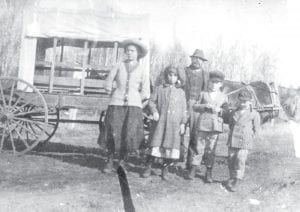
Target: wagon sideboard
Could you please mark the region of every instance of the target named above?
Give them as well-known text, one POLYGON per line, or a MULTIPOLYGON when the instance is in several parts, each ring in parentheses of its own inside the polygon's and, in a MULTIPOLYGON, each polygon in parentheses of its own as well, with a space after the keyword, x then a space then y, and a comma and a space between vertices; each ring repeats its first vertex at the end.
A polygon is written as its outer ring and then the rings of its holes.
MULTIPOLYGON (((79 8, 73 11, 62 9, 59 4, 52 8, 35 8, 26 12, 23 25, 23 29, 18 77, 19 78, 35 86, 43 95, 49 107, 89 109, 103 110, 107 107, 108 99, 104 89, 104 82, 112 67, 119 61, 123 59, 124 50, 120 45, 121 41, 128 38, 141 38, 146 45, 149 45, 148 32, 148 17, 143 15, 131 15, 110 11, 95 11, 93 7, 88 10, 79 8)), ((140 61, 145 70, 149 72, 149 55, 140 61)))

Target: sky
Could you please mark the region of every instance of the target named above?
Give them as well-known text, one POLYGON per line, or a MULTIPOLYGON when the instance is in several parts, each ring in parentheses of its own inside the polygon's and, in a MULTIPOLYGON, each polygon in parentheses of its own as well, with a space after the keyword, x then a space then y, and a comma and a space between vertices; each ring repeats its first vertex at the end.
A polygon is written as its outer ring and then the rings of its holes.
MULTIPOLYGON (((289 87, 291 86, 296 87, 300 86, 300 70, 296 70, 297 64, 297 54, 300 47, 300 3, 296 0, 112 0, 108 1, 102 0, 93 0, 83 1, 84 5, 77 5, 73 2, 79 2, 82 0, 66 0, 72 2, 74 7, 96 7, 101 4, 113 10, 136 14, 145 14, 149 15, 150 37, 163 49, 165 49, 173 44, 174 40, 180 41, 183 47, 191 54, 197 48, 203 49, 205 52, 214 47, 216 42, 221 40, 224 48, 229 48, 237 43, 242 47, 248 49, 254 46, 262 52, 267 52, 277 59, 276 70, 278 82, 282 85, 289 87)), ((60 0, 48 0, 51 2, 60 0)))
POLYGON ((136 13, 138 12, 150 14, 150 26, 151 34, 155 41, 163 48, 171 45, 175 38, 179 40, 188 52, 192 53, 196 47, 205 50, 212 48, 217 40, 222 40, 223 45, 228 48, 238 42, 243 47, 247 48, 254 46, 262 51, 267 52, 277 58, 276 73, 279 84, 289 87, 291 86, 296 87, 300 86, 300 70, 296 70, 297 65, 297 51, 299 50, 300 36, 300 3, 296 0, 243 0, 209 0, 154 0, 150 1, 142 0, 119 0, 115 3, 120 6, 125 12, 136 13))

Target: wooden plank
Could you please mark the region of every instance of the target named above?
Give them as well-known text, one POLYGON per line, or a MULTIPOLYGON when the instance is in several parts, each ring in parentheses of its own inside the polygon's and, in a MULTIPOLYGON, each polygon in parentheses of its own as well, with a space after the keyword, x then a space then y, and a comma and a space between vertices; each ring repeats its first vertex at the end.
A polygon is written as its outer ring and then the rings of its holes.
POLYGON ((114 60, 112 61, 114 61, 114 65, 117 63, 118 59, 118 42, 114 42, 114 47, 113 56, 114 60))
POLYGON ((91 96, 71 95, 63 95, 61 99, 61 106, 64 108, 69 108, 88 109, 93 109, 101 111, 102 110, 106 110, 110 100, 108 96, 101 95, 101 96, 91 96))
MULTIPOLYGON (((76 87, 78 87, 79 88, 81 84, 80 81, 82 79, 78 79, 67 77, 54 77, 54 86, 76 87)), ((85 87, 90 88, 96 88, 100 89, 105 87, 104 86, 105 80, 93 79, 85 79, 85 87)), ((49 76, 46 76, 36 75, 34 80, 34 84, 37 85, 48 85, 49 81, 49 76)))
POLYGON ((53 40, 53 55, 52 60, 50 73, 49 84, 49 93, 51 93, 53 89, 54 78, 55 66, 56 58, 56 54, 57 40, 59 39, 55 38, 53 40))
MULTIPOLYGON (((85 109, 104 110, 107 108, 109 101, 109 97, 106 95, 91 96, 85 95, 86 96, 76 95, 64 94, 60 95, 48 93, 44 93, 43 96, 48 106, 51 107, 60 106, 60 108, 72 108, 85 109)), ((29 93, 31 92, 27 93, 24 93, 26 99, 31 99, 37 95, 34 93, 29 93)), ((42 106, 41 100, 40 102, 36 100, 31 103, 37 106, 42 106)))
MULTIPOLYGON (((82 67, 77 64, 73 63, 60 62, 56 62, 55 70, 56 69, 61 69, 64 71, 82 71, 82 67)), ((87 65, 87 69, 96 71, 101 73, 102 72, 109 72, 112 68, 112 66, 95 66, 87 65)), ((51 62, 47 61, 36 61, 36 69, 43 69, 47 70, 51 69, 51 62)))
POLYGON ((60 62, 63 62, 64 50, 64 38, 62 38, 61 41, 61 49, 60 62))
POLYGON ((104 66, 107 66, 109 59, 109 48, 106 48, 105 51, 105 61, 104 66))
POLYGON ((80 90, 80 94, 83 95, 84 93, 85 77, 87 65, 88 57, 88 41, 85 41, 84 43, 83 56, 82 60, 83 58, 82 65, 83 63, 82 68, 82 74, 81 81, 80 90))

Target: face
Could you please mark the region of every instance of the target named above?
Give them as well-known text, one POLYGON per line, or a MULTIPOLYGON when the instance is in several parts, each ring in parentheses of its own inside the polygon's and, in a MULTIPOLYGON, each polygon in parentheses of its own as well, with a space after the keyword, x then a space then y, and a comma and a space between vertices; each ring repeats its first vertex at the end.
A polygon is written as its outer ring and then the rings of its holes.
POLYGON ((191 57, 191 62, 194 67, 199 67, 200 68, 202 66, 203 62, 204 61, 197 57, 191 57))
POLYGON ((223 83, 218 80, 214 79, 210 79, 209 82, 209 88, 213 91, 219 91, 223 84, 223 83))
POLYGON ((168 83, 173 84, 175 84, 177 82, 178 78, 177 74, 172 72, 170 73, 168 73, 167 77, 168 83))
POLYGON ((136 46, 132 45, 128 45, 125 49, 125 53, 127 57, 128 60, 131 61, 136 61, 138 57, 138 51, 136 46))

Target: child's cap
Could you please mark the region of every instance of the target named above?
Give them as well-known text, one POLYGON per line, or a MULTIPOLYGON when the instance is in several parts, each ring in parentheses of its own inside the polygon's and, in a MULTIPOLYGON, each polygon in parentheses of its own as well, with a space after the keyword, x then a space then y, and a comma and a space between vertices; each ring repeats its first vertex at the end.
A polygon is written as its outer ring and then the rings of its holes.
POLYGON ((242 90, 238 95, 238 97, 240 100, 249 101, 253 98, 252 97, 251 93, 247 90, 242 90))
POLYGON ((223 82, 225 78, 225 76, 223 72, 216 70, 214 71, 210 71, 209 74, 209 78, 212 80, 219 82, 223 82))

